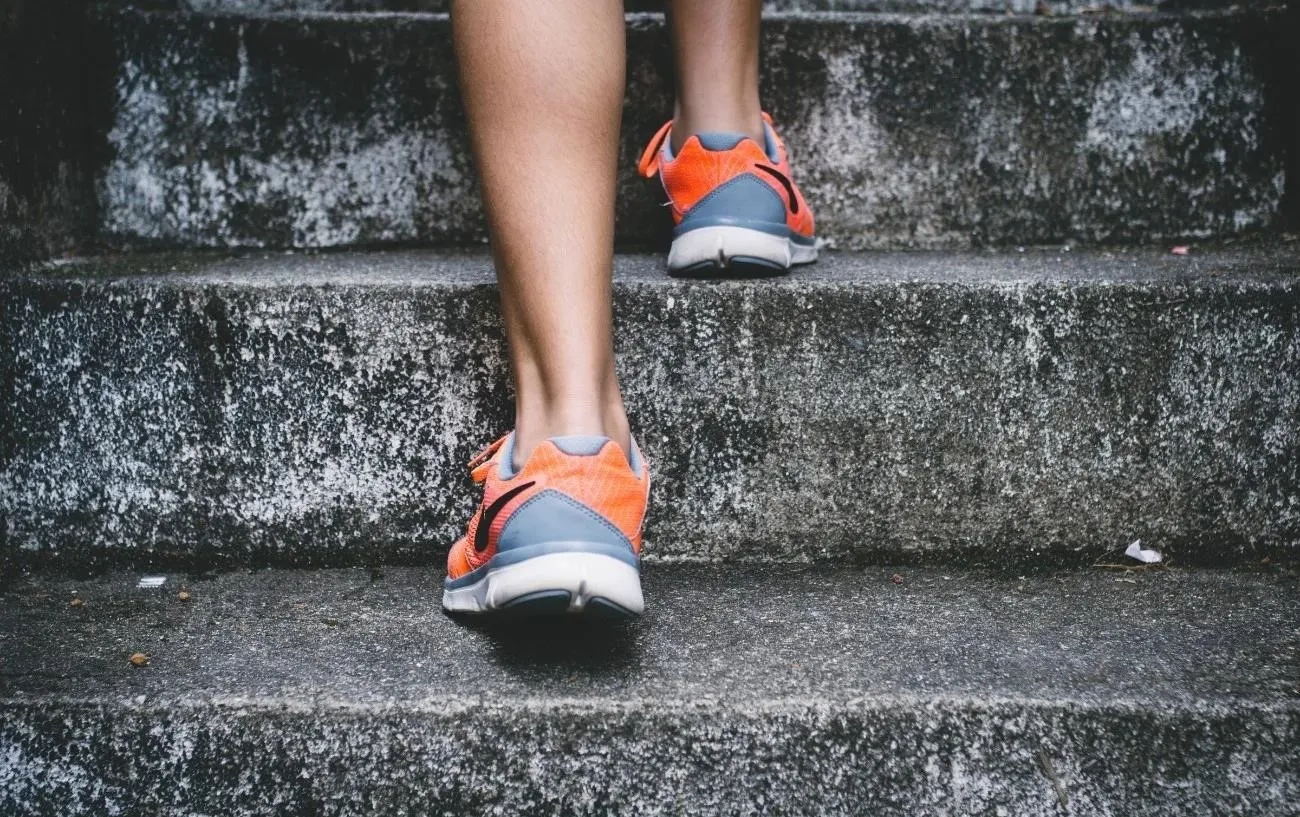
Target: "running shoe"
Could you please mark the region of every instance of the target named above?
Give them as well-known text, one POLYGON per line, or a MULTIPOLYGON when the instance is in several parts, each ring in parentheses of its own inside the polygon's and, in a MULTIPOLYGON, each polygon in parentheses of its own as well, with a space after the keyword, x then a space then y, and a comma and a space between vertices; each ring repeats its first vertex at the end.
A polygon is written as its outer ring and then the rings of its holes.
POLYGON ((664 125, 650 142, 640 160, 638 170, 647 179, 658 175, 668 196, 675 227, 668 262, 669 274, 686 276, 769 275, 787 272, 793 265, 814 262, 818 253, 811 210, 792 180, 785 148, 773 129, 770 115, 763 113, 765 144, 760 145, 744 134, 714 132, 691 135, 675 155, 671 148, 672 121, 664 125))
POLYGON ((630 458, 615 441, 599 436, 559 436, 541 442, 517 471, 513 466, 514 433, 498 440, 470 461, 471 475, 484 489, 483 501, 469 523, 467 534, 455 543, 449 554, 442 606, 449 612, 474 613, 509 611, 533 615, 586 612, 600 617, 627 617, 641 614, 645 606, 638 574, 641 531, 648 500, 649 470, 634 442, 630 458))

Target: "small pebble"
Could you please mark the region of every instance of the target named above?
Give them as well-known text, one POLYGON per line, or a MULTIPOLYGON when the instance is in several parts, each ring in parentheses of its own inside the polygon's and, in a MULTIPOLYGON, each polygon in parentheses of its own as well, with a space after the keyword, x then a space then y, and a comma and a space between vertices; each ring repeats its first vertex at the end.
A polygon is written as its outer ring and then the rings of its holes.
POLYGON ((147 655, 141 652, 135 652, 130 656, 129 660, 132 665, 136 667, 143 667, 148 665, 149 659, 147 655))
POLYGON ((71 607, 81 607, 84 605, 84 601, 79 597, 75 597, 70 600, 69 605, 71 607))
POLYGON ((190 593, 186 590, 182 590, 177 594, 177 598, 182 602, 186 602, 190 601, 192 597, 190 593))
POLYGON ((892 574, 891 581, 896 585, 901 585, 903 582, 903 577, 899 574, 892 574))

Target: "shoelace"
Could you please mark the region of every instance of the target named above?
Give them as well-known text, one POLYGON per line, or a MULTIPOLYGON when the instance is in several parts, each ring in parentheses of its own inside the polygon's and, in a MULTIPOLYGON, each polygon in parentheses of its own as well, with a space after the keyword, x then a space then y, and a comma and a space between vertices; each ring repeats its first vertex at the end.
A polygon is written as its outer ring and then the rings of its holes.
POLYGON ((506 433, 487 446, 470 459, 467 466, 470 470, 471 476, 475 484, 481 484, 486 481, 489 467, 492 463, 492 459, 508 438, 510 433, 506 433))
POLYGON ((673 123, 671 119, 658 130, 645 149, 638 163, 638 171, 641 176, 647 179, 653 178, 659 172, 660 159, 664 142, 670 133, 673 123))

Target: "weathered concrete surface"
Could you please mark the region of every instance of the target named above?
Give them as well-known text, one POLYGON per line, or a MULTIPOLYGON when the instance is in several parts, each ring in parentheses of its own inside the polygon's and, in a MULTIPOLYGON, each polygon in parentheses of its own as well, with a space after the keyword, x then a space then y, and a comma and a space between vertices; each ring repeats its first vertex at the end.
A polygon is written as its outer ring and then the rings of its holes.
POLYGON ((469 629, 438 611, 440 574, 421 570, 265 572, 187 581, 193 600, 177 601, 178 577, 162 591, 136 591, 134 574, 78 583, 44 579, 20 581, 0 600, 0 811, 9 817, 127 814, 207 815, 622 814, 1125 815, 1295 815, 1300 801, 1300 583, 1288 575, 1174 571, 1134 574, 1095 571, 1012 577, 966 571, 903 570, 903 584, 890 583, 891 569, 859 571, 655 567, 647 570, 648 616, 628 629, 521 626, 469 629), (136 649, 151 658, 144 670, 126 663, 136 649))
MULTIPOLYGON (((107 0, 107 5, 151 9, 192 11, 210 13, 248 13, 259 14, 295 12, 447 12, 450 7, 450 0, 107 0)), ((939 12, 956 13, 979 12, 1031 14, 1040 8, 1037 0, 764 0, 763 6, 766 13, 832 11, 894 12, 939 12)), ((1147 3, 1125 0, 1102 2, 1095 0, 1046 0, 1045 7, 1050 13, 1097 13, 1119 11, 1178 11, 1192 9, 1281 7, 1285 4, 1276 0, 1169 0, 1147 3)), ((662 0, 624 0, 627 11, 661 11, 665 4, 662 0)))
POLYGON ((0 3, 0 269, 36 258, 45 258, 84 244, 95 235, 94 159, 91 148, 93 127, 102 123, 112 90, 109 76, 102 95, 91 94, 81 57, 91 52, 83 4, 77 0, 44 0, 37 2, 6 0, 0 3), (91 96, 103 101, 102 106, 88 100, 91 96))
MULTIPOLYGON (((656 469, 647 550, 654 559, 818 560, 823 559, 1092 563, 1141 538, 1181 561, 1218 563, 1295 555, 1300 547, 1300 247, 1287 244, 1223 251, 1199 248, 1183 259, 1160 251, 977 254, 835 254, 785 280, 702 285, 666 279, 658 256, 620 257, 616 277, 619 361, 635 428, 656 469)), ((477 500, 463 467, 472 452, 509 427, 511 404, 494 286, 486 256, 421 252, 219 259, 161 256, 67 265, 3 282, 5 403, 0 500, 10 551, 21 560, 75 565, 127 561, 187 564, 437 562, 477 500)))
MULTIPOLYGON (((1278 79, 1284 60, 1279 13, 1065 17, 786 15, 765 26, 764 96, 793 151, 795 168, 825 234, 842 247, 948 247, 1067 241, 1126 242, 1173 236, 1223 235, 1269 227, 1277 221, 1285 181, 1283 128, 1291 96, 1278 79)), ((116 54, 116 114, 108 139, 113 156, 99 177, 105 239, 128 245, 314 247, 424 242, 454 244, 482 240, 483 223, 464 133, 445 16, 427 14, 242 16, 126 11, 107 15, 116 54)), ((632 16, 618 218, 623 243, 660 241, 667 225, 655 188, 633 177, 635 157, 670 109, 667 42, 659 17, 632 16)))

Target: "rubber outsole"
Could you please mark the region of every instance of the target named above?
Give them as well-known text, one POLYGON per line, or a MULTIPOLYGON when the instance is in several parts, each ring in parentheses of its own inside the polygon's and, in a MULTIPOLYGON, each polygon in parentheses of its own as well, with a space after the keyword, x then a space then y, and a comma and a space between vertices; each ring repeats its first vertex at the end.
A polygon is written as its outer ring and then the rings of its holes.
POLYGON ((614 602, 598 597, 591 597, 580 610, 575 612, 572 605, 572 594, 563 590, 538 592, 517 598, 500 608, 499 613, 509 616, 520 616, 529 618, 562 617, 581 615, 595 619, 622 620, 636 618, 639 614, 629 610, 614 602))
POLYGON ((668 258, 669 274, 675 277, 692 278, 760 278, 785 274, 795 265, 811 263, 817 259, 819 247, 790 237, 748 227, 724 224, 693 229, 676 237, 673 241, 668 258))
POLYGON ((595 547, 579 542, 554 543, 567 549, 562 552, 553 552, 498 567, 489 562, 481 579, 465 586, 463 579, 454 586, 444 583, 443 608, 450 613, 479 614, 499 613, 532 617, 581 614, 594 618, 626 618, 638 616, 645 609, 637 567, 621 559, 583 549, 595 547))
POLYGON ((564 590, 552 590, 532 593, 517 598, 502 606, 501 612, 519 615, 538 616, 567 614, 571 607, 571 594, 564 590))
POLYGON ((789 273, 791 268, 764 259, 741 256, 708 260, 678 269, 669 269, 672 277, 705 279, 710 278, 738 278, 748 279, 774 277, 789 273))

